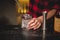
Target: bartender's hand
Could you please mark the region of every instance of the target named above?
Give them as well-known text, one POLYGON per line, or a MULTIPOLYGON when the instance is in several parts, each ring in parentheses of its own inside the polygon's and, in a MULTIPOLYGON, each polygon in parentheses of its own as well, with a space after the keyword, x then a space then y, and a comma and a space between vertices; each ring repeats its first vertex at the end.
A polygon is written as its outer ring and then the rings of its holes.
POLYGON ((40 17, 38 18, 31 18, 33 19, 29 21, 27 28, 28 29, 30 30, 31 29, 35 30, 39 28, 41 26, 42 22, 41 21, 43 20, 40 20, 44 18, 40 17))

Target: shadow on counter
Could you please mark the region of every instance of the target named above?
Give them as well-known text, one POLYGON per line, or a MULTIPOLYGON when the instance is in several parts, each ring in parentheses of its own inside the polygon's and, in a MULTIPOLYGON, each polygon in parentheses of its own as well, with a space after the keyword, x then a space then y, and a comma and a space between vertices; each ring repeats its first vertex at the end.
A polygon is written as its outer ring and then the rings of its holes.
POLYGON ((0 30, 11 29, 20 29, 20 25, 15 25, 11 24, 9 19, 7 17, 3 16, 4 17, 0 17, 0 30))

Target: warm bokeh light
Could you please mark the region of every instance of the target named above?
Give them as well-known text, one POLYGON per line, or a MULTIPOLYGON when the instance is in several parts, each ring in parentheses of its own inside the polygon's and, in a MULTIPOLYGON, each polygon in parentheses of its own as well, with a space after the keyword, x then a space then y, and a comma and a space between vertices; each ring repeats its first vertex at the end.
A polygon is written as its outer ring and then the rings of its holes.
POLYGON ((18 0, 21 5, 23 4, 24 5, 28 4, 29 6, 29 0, 18 0))
POLYGON ((29 8, 27 8, 29 5, 29 0, 18 0, 18 2, 20 5, 21 6, 16 5, 18 6, 17 10, 18 8, 18 13, 23 14, 23 13, 27 13, 27 12, 29 8))
POLYGON ((24 13, 27 13, 26 7, 24 10, 24 13))
MULTIPOLYGON (((17 15, 26 14, 28 12, 29 8, 28 9, 29 5, 29 0, 18 0, 16 1, 20 4, 18 5, 17 3, 17 11, 19 14, 17 15)), ((20 24, 21 20, 21 16, 17 16, 17 23, 20 24)))

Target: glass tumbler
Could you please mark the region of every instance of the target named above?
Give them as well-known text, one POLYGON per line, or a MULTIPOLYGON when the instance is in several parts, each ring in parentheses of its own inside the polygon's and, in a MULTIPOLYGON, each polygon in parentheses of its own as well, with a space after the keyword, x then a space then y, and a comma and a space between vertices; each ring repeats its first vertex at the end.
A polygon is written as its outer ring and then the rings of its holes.
POLYGON ((30 14, 25 14, 22 16, 22 20, 21 27, 22 29, 26 29, 29 21, 33 18, 32 17, 30 14))

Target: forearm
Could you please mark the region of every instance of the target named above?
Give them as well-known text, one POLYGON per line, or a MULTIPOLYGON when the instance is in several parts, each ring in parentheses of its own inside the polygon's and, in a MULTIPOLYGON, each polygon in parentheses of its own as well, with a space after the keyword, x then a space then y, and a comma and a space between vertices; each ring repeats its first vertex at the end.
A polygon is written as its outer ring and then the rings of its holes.
MULTIPOLYGON (((54 16, 57 10, 55 9, 51 9, 53 10, 50 10, 47 14, 46 18, 47 20, 53 16, 54 16)), ((37 18, 40 19, 41 22, 43 22, 43 15, 37 18)))
POLYGON ((55 15, 55 14, 57 10, 55 9, 50 10, 47 14, 46 19, 48 19, 55 15))

